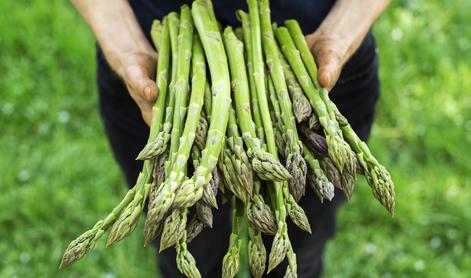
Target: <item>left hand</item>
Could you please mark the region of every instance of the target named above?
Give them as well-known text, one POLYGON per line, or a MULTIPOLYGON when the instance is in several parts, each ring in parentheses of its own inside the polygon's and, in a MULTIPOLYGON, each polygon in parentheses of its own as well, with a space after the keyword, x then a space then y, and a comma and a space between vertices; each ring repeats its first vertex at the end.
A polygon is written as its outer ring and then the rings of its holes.
POLYGON ((339 77, 342 69, 347 60, 351 57, 353 51, 350 50, 345 41, 333 35, 327 34, 321 34, 317 32, 306 36, 307 43, 315 59, 318 69, 318 83, 329 91, 333 88, 339 77))
POLYGON ((307 43, 315 59, 318 69, 318 81, 320 85, 330 91, 336 83, 344 65, 356 51, 375 21, 388 5, 391 0, 364 0, 360 1, 350 0, 337 0, 327 16, 316 31, 312 34, 306 36, 307 43))

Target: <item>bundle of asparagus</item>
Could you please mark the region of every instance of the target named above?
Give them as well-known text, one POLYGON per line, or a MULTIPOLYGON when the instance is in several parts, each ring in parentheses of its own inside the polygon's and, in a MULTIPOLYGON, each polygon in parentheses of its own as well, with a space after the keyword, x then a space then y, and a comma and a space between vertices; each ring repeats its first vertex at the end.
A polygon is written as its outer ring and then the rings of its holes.
POLYGON ((183 5, 179 13, 171 12, 160 21, 155 20, 150 34, 159 52, 156 81, 160 93, 153 107, 153 119, 148 142, 137 158, 145 162, 135 185, 106 217, 69 244, 62 258, 60 268, 68 266, 80 259, 91 250, 106 231, 110 230, 107 242, 109 246, 123 239, 135 229, 147 201, 148 209, 144 231, 145 246, 160 235, 160 250, 175 246, 178 270, 188 277, 200 277, 196 262, 186 247, 205 227, 212 227, 212 208, 217 209, 216 195, 220 193, 223 199, 232 199, 233 213, 233 225, 228 250, 222 265, 223 277, 234 277, 238 271, 242 244, 247 244, 249 266, 254 278, 264 275, 268 259, 268 273, 287 258, 288 262, 286 277, 296 277, 296 255, 288 236, 287 217, 307 233, 312 232, 304 210, 297 203, 305 193, 306 184, 310 185, 321 201, 334 199, 334 185, 350 197, 358 174, 363 174, 372 189, 374 197, 393 214, 394 210, 394 191, 390 175, 371 153, 366 144, 362 142, 328 96, 327 91, 318 85, 316 65, 296 20, 285 20, 286 27, 278 27, 271 22, 269 0, 248 0, 248 13, 240 10, 236 13, 243 27, 235 32, 229 25, 222 30, 215 16, 210 0, 195 0, 191 7, 183 5), (275 236, 268 256, 262 240, 262 234, 275 236), (244 243, 242 234, 248 230, 248 241, 244 243))

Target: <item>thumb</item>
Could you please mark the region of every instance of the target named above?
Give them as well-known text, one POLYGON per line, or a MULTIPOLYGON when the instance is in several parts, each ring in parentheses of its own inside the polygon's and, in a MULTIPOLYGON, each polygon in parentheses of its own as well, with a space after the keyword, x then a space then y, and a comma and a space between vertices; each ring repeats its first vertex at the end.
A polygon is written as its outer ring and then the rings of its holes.
POLYGON ((133 64, 126 67, 124 73, 124 79, 133 98, 137 100, 136 98, 141 98, 141 99, 151 103, 156 99, 157 95, 157 88, 156 84, 150 77, 150 72, 146 68, 141 65, 137 64, 133 64))
POLYGON ((327 48, 322 48, 317 51, 314 51, 314 55, 316 59, 316 62, 318 66, 318 80, 320 85, 330 91, 337 81, 341 72, 342 64, 341 58, 335 50, 327 48))
POLYGON ((150 75, 148 70, 144 67, 138 64, 134 64, 126 67, 124 71, 124 79, 130 95, 134 100, 138 106, 141 112, 143 118, 147 125, 150 126, 152 121, 152 107, 158 93, 156 83, 150 79, 150 75))

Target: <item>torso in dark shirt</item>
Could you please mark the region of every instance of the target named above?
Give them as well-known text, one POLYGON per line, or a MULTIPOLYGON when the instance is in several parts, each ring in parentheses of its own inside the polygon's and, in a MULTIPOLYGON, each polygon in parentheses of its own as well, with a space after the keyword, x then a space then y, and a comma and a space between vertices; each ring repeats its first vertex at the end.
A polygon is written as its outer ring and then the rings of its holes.
MULTIPOLYGON (((305 34, 314 32, 331 9, 335 2, 334 0, 271 0, 270 3, 272 21, 282 25, 284 20, 293 18, 298 21, 305 34)), ((130 2, 141 26, 146 36, 150 41, 150 29, 153 19, 161 19, 167 14, 172 11, 179 11, 181 5, 187 4, 191 7, 192 0, 134 0, 130 2)), ((360 48, 345 66, 340 79, 346 78, 369 66, 374 58, 375 43, 372 34, 368 33, 360 48)), ((235 11, 241 9, 248 12, 246 0, 212 0, 217 19, 224 25, 240 26, 240 24, 235 15, 235 11)))
MULTIPOLYGON (((282 24, 283 20, 291 18, 297 19, 305 33, 313 32, 325 17, 333 5, 335 1, 331 0, 270 0, 271 16, 273 21, 282 24)), ((154 17, 160 18, 172 11, 179 11, 180 6, 184 4, 191 6, 191 0, 135 0, 131 2, 138 17, 148 26, 154 17)), ((236 9, 248 10, 247 5, 245 0, 212 0, 217 18, 224 25, 229 25, 236 26, 240 24, 235 15, 236 9)))

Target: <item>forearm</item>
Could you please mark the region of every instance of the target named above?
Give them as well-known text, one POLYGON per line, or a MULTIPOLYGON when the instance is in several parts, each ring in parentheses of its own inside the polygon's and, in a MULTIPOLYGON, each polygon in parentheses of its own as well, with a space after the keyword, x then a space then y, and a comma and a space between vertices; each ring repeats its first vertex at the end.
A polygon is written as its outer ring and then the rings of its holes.
POLYGON ((392 0, 337 0, 328 15, 316 31, 321 37, 328 36, 330 37, 335 36, 338 40, 344 42, 340 45, 344 46, 343 52, 347 55, 351 55, 359 46, 375 21, 381 14, 392 0))
POLYGON ((124 76, 123 62, 126 58, 125 56, 135 53, 146 53, 153 56, 154 50, 144 35, 130 6, 127 0, 70 0, 91 28, 97 39, 99 44, 102 49, 107 60, 111 66, 120 76, 124 76))

